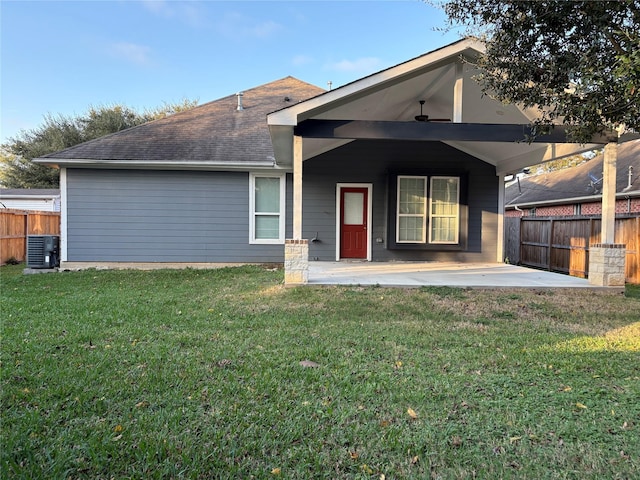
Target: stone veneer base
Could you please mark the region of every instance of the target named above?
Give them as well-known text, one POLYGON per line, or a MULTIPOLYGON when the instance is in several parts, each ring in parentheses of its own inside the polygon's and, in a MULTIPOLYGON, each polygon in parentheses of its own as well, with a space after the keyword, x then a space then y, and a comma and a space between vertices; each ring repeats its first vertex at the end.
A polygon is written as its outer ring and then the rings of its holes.
POLYGON ((603 287, 620 286, 625 286, 625 268, 626 246, 623 244, 592 244, 589 250, 589 274, 588 279, 590 284, 603 287))
POLYGON ((308 258, 308 240, 299 240, 287 239, 285 241, 284 264, 285 285, 291 286, 298 285, 303 285, 308 283, 308 273, 309 269, 308 258))

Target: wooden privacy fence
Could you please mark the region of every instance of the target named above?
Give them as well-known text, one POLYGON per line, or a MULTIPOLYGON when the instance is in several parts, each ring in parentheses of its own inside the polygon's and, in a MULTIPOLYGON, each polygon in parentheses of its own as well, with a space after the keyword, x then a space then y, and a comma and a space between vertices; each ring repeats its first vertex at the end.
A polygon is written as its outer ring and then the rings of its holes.
MULTIPOLYGON (((601 242, 601 217, 591 217, 552 218, 548 217, 505 217, 505 252, 509 263, 519 264, 564 273, 583 278, 588 277, 589 255, 589 245, 601 242)), ((615 222, 615 238, 614 243, 626 245, 626 279, 628 283, 640 284, 640 216, 619 216, 615 222)))
POLYGON ((32 211, 28 211, 8 209, 0 209, 0 264, 4 265, 10 259, 20 261, 24 261, 26 257, 26 241, 27 235, 60 235, 60 212, 32 211))

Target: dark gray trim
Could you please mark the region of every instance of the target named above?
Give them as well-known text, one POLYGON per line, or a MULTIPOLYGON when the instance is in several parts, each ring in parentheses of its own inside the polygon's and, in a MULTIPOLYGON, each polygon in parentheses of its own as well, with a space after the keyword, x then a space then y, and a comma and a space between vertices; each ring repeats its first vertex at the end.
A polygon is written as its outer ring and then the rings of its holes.
MULTIPOLYGON (((535 127, 527 124, 487 124, 423 122, 362 121, 358 120, 323 120, 311 119, 302 122, 294 128, 294 134, 306 138, 361 139, 394 140, 447 141, 501 142, 510 143, 518 142, 533 143, 580 143, 568 137, 564 126, 554 126, 551 132, 543 134, 535 132, 535 127)), ((617 140, 617 135, 609 131, 608 133, 594 136, 589 143, 604 144, 617 140)))

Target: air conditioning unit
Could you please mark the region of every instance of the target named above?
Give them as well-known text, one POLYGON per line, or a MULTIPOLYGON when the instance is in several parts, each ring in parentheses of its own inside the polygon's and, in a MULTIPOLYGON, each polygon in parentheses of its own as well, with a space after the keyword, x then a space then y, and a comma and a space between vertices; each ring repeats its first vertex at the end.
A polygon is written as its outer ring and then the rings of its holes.
POLYGON ((59 236, 47 235, 29 235, 27 238, 27 267, 32 268, 54 268, 59 266, 59 236))

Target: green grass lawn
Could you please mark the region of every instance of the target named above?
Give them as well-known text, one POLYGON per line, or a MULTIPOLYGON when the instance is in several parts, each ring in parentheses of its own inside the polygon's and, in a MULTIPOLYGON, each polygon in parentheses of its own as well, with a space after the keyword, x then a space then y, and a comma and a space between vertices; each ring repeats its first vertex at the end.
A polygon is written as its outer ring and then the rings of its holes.
POLYGON ((283 288, 281 271, 254 267, 201 271, 93 271, 22 276, 22 266, 1 267, 1 477, 37 479, 250 478, 310 479, 495 478, 637 478, 640 470, 640 289, 628 287, 626 296, 588 292, 479 290, 441 288, 393 289, 369 287, 283 288), (300 364, 306 360, 316 363, 309 367, 300 364))

